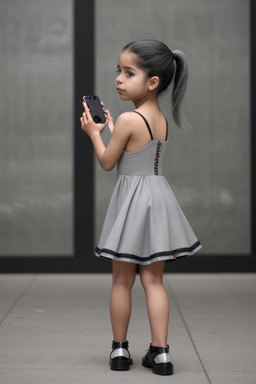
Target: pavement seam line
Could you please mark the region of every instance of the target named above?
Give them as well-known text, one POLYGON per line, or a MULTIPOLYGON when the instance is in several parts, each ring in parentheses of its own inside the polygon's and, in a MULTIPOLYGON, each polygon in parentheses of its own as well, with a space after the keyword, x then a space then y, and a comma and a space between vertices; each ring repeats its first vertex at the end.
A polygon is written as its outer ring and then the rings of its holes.
POLYGON ((212 384, 211 380, 209 376, 202 360, 200 356, 199 352, 197 348, 190 332, 184 316, 183 314, 176 298, 170 282, 168 280, 164 282, 168 283, 167 284, 171 294, 171 296, 180 315, 186 330, 194 349, 202 367, 204 373, 209 383, 210 384, 212 384))
POLYGON ((0 323, 0 327, 4 321, 7 317, 12 311, 17 304, 26 292, 32 284, 34 281, 37 275, 36 273, 33 277, 24 288, 18 296, 14 302, 7 311, 5 315, 1 318, 0 323))

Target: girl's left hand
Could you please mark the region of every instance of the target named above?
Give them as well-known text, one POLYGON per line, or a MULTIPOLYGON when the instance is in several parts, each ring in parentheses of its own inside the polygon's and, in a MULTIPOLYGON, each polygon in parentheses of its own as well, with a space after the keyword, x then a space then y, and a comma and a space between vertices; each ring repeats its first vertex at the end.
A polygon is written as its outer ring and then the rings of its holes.
POLYGON ((90 111, 86 103, 84 101, 83 103, 84 111, 81 118, 80 119, 81 125, 81 129, 89 135, 91 139, 96 134, 100 134, 104 129, 107 123, 107 121, 104 123, 100 124, 96 124, 93 120, 91 116, 90 111))
MULTIPOLYGON (((100 123, 96 124, 93 120, 91 116, 90 111, 87 105, 87 103, 83 102, 84 111, 81 118, 80 119, 81 125, 81 129, 89 135, 91 139, 96 135, 94 134, 99 134, 103 131, 108 123, 111 127, 113 124, 113 119, 110 114, 111 113, 107 110, 105 111, 106 117, 106 122, 104 123, 100 123)), ((102 102, 102 106, 104 105, 102 102)))

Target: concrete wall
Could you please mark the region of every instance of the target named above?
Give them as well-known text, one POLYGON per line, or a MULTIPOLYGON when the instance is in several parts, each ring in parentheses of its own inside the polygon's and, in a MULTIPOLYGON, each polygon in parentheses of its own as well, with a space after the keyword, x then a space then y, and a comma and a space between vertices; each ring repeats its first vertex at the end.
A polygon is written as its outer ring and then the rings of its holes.
MULTIPOLYGON (((203 252, 207 254, 242 254, 250 252, 250 145, 249 96, 249 0, 96 0, 95 30, 96 36, 96 92, 111 111, 115 119, 122 112, 133 108, 131 103, 121 101, 115 90, 115 71, 121 49, 130 40, 145 38, 155 38, 163 41, 173 49, 181 49, 186 53, 189 64, 189 83, 183 112, 193 128, 181 133, 172 123, 167 94, 160 100, 170 124, 170 140, 165 174, 191 224, 204 246, 203 252)), ((72 0, 0 0, 0 169, 0 255, 71 255, 73 250, 73 59, 72 29, 73 25, 72 0)), ((106 173, 96 164, 95 238, 97 242, 115 179, 115 171, 106 173)), ((106 131, 103 138, 107 142, 109 138, 106 131)))
MULTIPOLYGON (((250 151, 249 90, 249 1, 231 0, 128 0, 96 0, 96 91, 115 118, 122 112, 133 108, 132 104, 120 101, 119 97, 115 90, 115 71, 121 49, 129 41, 144 38, 154 38, 164 41, 170 48, 183 50, 187 56, 189 64, 189 83, 183 112, 193 128, 182 132, 175 127, 171 119, 168 93, 162 100, 163 109, 170 122, 170 141, 165 174, 193 228, 204 246, 203 252, 207 254, 245 254, 250 252, 250 151)), ((97 242, 115 179, 115 172, 106 173, 96 164, 96 235, 95 242, 97 242)), ((106 132, 105 137, 106 144, 110 136, 106 132)))
POLYGON ((73 17, 72 0, 7 0, 1 0, 0 41, 0 149, 0 255, 67 255, 73 253, 73 143, 73 56, 72 31, 73 17))

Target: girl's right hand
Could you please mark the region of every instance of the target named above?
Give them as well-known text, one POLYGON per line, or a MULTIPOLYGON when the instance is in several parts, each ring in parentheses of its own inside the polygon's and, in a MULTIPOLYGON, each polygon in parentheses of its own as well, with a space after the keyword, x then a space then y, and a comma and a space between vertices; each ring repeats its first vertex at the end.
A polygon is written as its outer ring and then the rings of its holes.
MULTIPOLYGON (((108 126, 109 130, 110 130, 111 134, 113 134, 114 126, 113 119, 111 115, 109 110, 104 110, 104 114, 105 113, 108 126)), ((104 104, 105 103, 101 102, 102 107, 104 108, 104 104)))
POLYGON ((105 110, 106 117, 108 125, 109 131, 110 129, 111 134, 113 134, 114 126, 113 119, 111 115, 109 110, 105 110))

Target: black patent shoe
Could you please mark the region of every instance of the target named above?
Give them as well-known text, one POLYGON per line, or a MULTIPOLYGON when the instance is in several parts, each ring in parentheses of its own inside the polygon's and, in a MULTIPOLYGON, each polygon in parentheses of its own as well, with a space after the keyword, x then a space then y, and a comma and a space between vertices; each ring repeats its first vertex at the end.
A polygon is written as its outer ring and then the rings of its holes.
POLYGON ((142 360, 142 364, 143 366, 148 368, 152 368, 153 373, 161 375, 172 375, 173 373, 173 365, 170 358, 169 349, 169 348, 168 344, 166 348, 162 347, 158 347, 152 346, 150 343, 150 346, 148 350, 144 353, 142 360))
POLYGON ((112 350, 110 356, 110 362, 109 360, 110 368, 111 370, 120 371, 122 371, 129 370, 130 366, 133 363, 128 349, 129 345, 128 341, 122 342, 117 342, 113 341, 112 344, 112 350))

